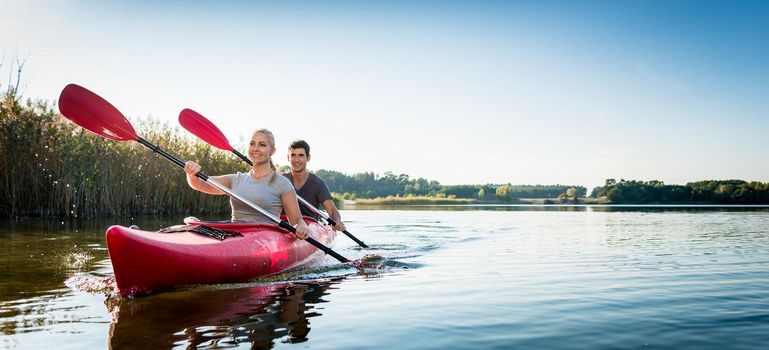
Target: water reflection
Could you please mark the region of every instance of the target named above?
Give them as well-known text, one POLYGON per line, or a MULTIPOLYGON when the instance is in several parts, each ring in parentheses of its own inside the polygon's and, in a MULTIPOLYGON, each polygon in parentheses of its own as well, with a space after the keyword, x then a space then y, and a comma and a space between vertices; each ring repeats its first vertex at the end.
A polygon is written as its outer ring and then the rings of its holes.
MULTIPOLYGON (((179 222, 178 218, 137 217, 139 218, 105 218, 89 220, 76 220, 66 221, 40 218, 12 220, 0 220, 0 303, 35 297, 50 295, 50 291, 65 287, 64 282, 74 275, 85 272, 90 272, 100 276, 112 275, 112 269, 108 260, 108 254, 104 238, 105 229, 114 223, 127 225, 136 224, 152 229, 168 226, 179 222)), ((0 304, 0 316, 5 306, 0 304)))
POLYGON ((108 299, 106 303, 111 310, 113 317, 109 332, 110 349, 143 349, 215 347, 219 348, 246 347, 253 349, 270 349, 277 338, 283 343, 300 343, 307 340, 310 329, 310 318, 320 316, 318 304, 327 302, 323 298, 340 280, 284 283, 230 289, 218 289, 214 287, 205 287, 135 299, 108 299))

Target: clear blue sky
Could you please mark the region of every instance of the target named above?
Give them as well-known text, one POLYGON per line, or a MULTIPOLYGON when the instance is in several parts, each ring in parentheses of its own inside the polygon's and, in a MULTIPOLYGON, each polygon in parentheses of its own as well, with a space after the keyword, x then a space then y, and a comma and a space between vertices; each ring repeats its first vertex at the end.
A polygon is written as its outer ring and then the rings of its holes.
POLYGON ((193 108, 219 125, 236 145, 258 127, 271 128, 278 138, 277 163, 285 164, 285 148, 292 139, 304 138, 314 147, 310 169, 333 169, 347 173, 392 171, 452 184, 500 183, 601 185, 606 178, 665 181, 671 185, 706 179, 769 180, 769 1, 382 1, 377 3, 356 1, 194 2, 114 1, 0 1, 0 49, 3 54, 0 83, 15 79, 9 72, 17 57, 25 61, 22 83, 24 96, 54 101, 65 84, 78 83, 102 95, 130 118, 151 116, 175 124, 180 109, 193 108))

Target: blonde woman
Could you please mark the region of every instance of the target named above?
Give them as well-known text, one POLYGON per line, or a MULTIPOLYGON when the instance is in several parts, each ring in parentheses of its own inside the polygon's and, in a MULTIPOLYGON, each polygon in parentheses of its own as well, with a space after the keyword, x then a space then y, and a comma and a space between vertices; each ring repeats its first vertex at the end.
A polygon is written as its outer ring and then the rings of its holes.
MULTIPOLYGON (((249 172, 215 176, 210 177, 217 182, 276 216, 280 215, 281 209, 285 212, 290 224, 296 228, 295 236, 300 239, 307 238, 309 229, 303 221, 293 185, 290 180, 277 174, 271 156, 276 152, 274 136, 268 129, 258 129, 253 134, 249 144, 248 157, 254 164, 249 172)), ((222 191, 195 176, 202 168, 199 164, 193 161, 187 161, 184 168, 189 186, 194 189, 208 194, 223 195, 222 191)), ((231 198, 232 222, 271 222, 268 218, 241 202, 231 198)))

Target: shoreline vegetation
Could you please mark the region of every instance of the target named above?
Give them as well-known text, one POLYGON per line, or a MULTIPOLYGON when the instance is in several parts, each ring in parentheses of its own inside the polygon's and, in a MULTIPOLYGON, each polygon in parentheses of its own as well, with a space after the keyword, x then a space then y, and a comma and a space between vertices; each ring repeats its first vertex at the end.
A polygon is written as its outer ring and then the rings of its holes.
POLYGON ((370 198, 361 198, 354 200, 348 200, 342 199, 335 193, 334 200, 339 204, 345 207, 366 206, 399 205, 508 205, 512 204, 521 205, 540 205, 563 204, 612 204, 606 197, 596 198, 585 197, 573 199, 553 198, 517 198, 507 201, 496 201, 482 200, 471 198, 455 198, 419 197, 407 197, 393 196, 370 198))
MULTIPOLYGON (((203 216, 226 213, 230 210, 228 200, 222 196, 209 196, 187 188, 184 174, 133 142, 115 142, 96 136, 63 118, 54 108, 55 104, 44 101, 22 100, 18 93, 18 84, 5 86, 0 82, 0 214, 0 218, 53 217, 69 219, 120 216, 154 215, 158 216, 179 215, 203 216)), ((331 170, 313 171, 325 180, 339 203, 353 203, 357 206, 376 205, 525 204, 539 205, 560 204, 769 204, 769 183, 734 180, 715 180, 695 182, 684 185, 667 185, 659 181, 607 180, 605 185, 595 188, 588 196, 586 187, 577 185, 515 185, 511 184, 443 185, 436 181, 422 178, 413 179, 405 174, 363 172, 350 175, 331 170)), ((136 120, 140 135, 182 159, 198 159, 210 174, 222 174, 248 170, 240 160, 179 131, 179 129, 149 118, 136 120)), ((280 170, 287 171, 289 166, 284 165, 280 170)))
POLYGON ((534 206, 551 205, 602 205, 621 204, 611 202, 607 197, 591 198, 593 197, 566 198, 516 198, 507 201, 491 200, 482 200, 471 198, 447 198, 425 197, 407 197, 393 196, 370 198, 361 198, 354 200, 347 200, 343 199, 336 193, 334 193, 334 199, 337 204, 345 208, 350 208, 372 206, 396 206, 400 205, 404 206, 445 205, 530 205, 534 206))

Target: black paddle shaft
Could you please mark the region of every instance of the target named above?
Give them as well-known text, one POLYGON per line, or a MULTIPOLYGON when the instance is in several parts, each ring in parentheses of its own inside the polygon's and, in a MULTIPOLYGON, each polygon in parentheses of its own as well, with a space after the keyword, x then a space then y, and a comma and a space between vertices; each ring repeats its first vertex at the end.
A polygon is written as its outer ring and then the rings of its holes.
POLYGON ((247 157, 238 151, 234 149, 232 149, 232 152, 251 166, 253 165, 252 161, 247 157))
MULTIPOLYGON (((165 158, 183 169, 185 167, 185 163, 181 160, 174 156, 168 153, 164 150, 143 138, 142 137, 138 137, 137 141, 150 149, 154 152, 165 158)), ((208 181, 208 176, 201 172, 199 172, 195 175, 205 181, 208 181)))
MULTIPOLYGON (((361 241, 353 235, 346 230, 343 230, 342 232, 362 247, 365 248, 369 248, 365 243, 361 241)), ((324 219, 330 224, 328 225, 334 226, 336 225, 336 221, 335 221, 329 216, 324 219)))

